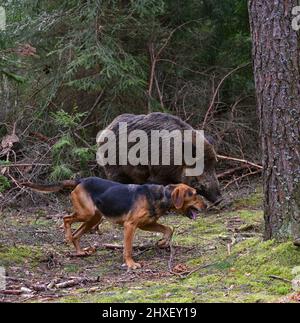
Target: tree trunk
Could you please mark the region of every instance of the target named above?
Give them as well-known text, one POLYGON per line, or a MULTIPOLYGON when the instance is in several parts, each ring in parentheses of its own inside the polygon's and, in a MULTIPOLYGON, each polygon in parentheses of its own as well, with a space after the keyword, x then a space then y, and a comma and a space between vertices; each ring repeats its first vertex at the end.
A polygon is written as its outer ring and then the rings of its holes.
POLYGON ((254 71, 258 110, 260 119, 261 136, 264 172, 264 190, 265 198, 264 207, 265 229, 265 239, 285 239, 292 236, 295 240, 295 244, 300 243, 300 151, 300 96, 299 35, 292 28, 292 8, 297 5, 297 0, 249 0, 249 8, 250 22, 253 46, 253 57, 254 71))

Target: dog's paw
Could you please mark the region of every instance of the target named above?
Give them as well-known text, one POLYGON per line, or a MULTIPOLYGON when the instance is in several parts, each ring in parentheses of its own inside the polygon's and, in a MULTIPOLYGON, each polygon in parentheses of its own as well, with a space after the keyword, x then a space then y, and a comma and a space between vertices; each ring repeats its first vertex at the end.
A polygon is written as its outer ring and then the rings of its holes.
POLYGON ((71 253, 70 255, 72 258, 75 257, 73 258, 78 257, 85 257, 89 255, 86 251, 82 250, 78 251, 74 253, 71 253))
POLYGON ((96 252, 96 248, 94 247, 89 247, 79 250, 75 253, 70 256, 74 257, 86 257, 91 255, 96 252))
POLYGON ((170 239, 162 239, 160 240, 156 243, 156 246, 161 249, 165 249, 169 247, 170 245, 170 239))
POLYGON ((128 270, 133 270, 140 269, 142 267, 140 263, 137 263, 132 260, 133 261, 127 261, 126 263, 128 270))
POLYGON ((87 255, 90 255, 96 252, 96 246, 91 246, 83 249, 84 251, 87 255))

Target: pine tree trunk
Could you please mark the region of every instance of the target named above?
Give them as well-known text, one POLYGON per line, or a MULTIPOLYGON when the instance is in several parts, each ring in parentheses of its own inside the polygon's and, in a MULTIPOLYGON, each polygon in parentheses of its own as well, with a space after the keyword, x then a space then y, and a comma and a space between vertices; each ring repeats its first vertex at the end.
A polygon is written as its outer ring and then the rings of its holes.
POLYGON ((291 236, 295 239, 295 244, 300 243, 300 108, 300 67, 299 34, 292 29, 292 8, 297 5, 297 0, 249 0, 249 11, 253 48, 253 61, 258 110, 260 119, 261 137, 264 171, 264 190, 265 198, 264 207, 265 229, 265 238, 285 239, 291 236))

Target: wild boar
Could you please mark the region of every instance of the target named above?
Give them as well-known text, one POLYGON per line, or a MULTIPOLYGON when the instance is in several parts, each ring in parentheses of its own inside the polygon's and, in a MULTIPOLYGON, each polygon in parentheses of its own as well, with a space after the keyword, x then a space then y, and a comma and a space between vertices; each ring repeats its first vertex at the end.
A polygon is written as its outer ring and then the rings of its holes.
MULTIPOLYGON (((123 165, 117 160, 115 165, 108 164, 103 166, 106 175, 109 179, 123 183, 131 183, 135 184, 152 183, 165 185, 172 184, 184 183, 195 188, 199 194, 203 196, 209 201, 217 205, 221 200, 221 195, 218 181, 215 170, 217 159, 216 153, 212 144, 204 137, 204 169, 202 174, 198 176, 186 176, 185 170, 189 167, 184 162, 180 165, 175 164, 172 158, 169 165, 162 164, 154 165, 150 162, 146 165, 123 165)), ((135 130, 143 130, 147 134, 150 143, 150 135, 152 130, 169 130, 167 131, 179 130, 182 132, 185 130, 190 130, 194 133, 196 130, 178 117, 165 113, 156 112, 145 115, 123 114, 117 117, 107 126, 106 130, 112 131, 115 135, 118 142, 122 136, 119 132, 119 123, 126 123, 128 132, 135 130)), ((162 147, 161 142, 158 149, 161 153, 162 147)), ((116 145, 117 154, 118 156, 119 144, 116 145)), ((174 144, 170 149, 174 151, 174 144)), ((127 148, 129 150, 131 146, 129 144, 127 148)))

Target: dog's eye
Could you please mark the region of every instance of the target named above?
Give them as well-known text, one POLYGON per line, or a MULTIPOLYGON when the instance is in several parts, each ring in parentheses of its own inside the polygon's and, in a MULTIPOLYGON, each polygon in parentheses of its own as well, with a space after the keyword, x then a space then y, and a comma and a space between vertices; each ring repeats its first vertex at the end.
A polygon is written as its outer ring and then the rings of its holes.
POLYGON ((195 194, 194 193, 193 191, 188 191, 188 196, 191 197, 195 194))

